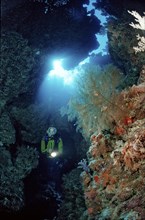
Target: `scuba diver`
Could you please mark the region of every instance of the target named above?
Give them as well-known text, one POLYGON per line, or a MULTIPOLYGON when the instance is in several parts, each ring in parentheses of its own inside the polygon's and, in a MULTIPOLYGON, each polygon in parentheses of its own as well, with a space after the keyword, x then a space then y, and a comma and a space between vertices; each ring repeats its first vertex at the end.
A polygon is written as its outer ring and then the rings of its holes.
POLYGON ((57 133, 57 129, 54 127, 49 127, 47 131, 46 130, 46 134, 41 141, 41 153, 46 153, 49 158, 60 157, 62 156, 63 150, 63 142, 61 138, 57 133))
POLYGON ((61 191, 61 180, 63 172, 63 168, 65 161, 64 156, 63 143, 62 139, 58 133, 57 134, 57 129, 54 127, 49 127, 41 141, 41 152, 42 154, 46 154, 48 158, 47 162, 48 166, 49 179, 55 183, 55 186, 57 191, 61 191))

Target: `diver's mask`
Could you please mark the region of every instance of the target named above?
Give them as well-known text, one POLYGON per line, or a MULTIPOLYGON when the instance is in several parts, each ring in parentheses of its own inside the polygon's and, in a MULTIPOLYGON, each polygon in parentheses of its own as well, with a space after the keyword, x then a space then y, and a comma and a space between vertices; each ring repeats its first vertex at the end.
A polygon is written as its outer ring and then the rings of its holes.
POLYGON ((54 127, 49 127, 47 131, 48 136, 50 137, 54 136, 57 132, 57 129, 54 127))

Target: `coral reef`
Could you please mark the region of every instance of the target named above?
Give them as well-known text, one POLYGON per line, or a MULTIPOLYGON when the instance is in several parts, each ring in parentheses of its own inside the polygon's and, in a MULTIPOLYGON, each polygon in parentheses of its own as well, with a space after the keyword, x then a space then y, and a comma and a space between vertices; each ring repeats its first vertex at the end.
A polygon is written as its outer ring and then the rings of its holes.
POLYGON ((13 118, 13 121, 17 122, 17 128, 19 131, 19 139, 21 138, 22 141, 29 143, 39 143, 39 142, 43 136, 47 128, 48 124, 49 116, 48 111, 49 113, 49 107, 45 105, 32 104, 27 107, 23 108, 17 107, 13 107, 10 113, 11 113, 11 117, 13 118))
MULTIPOLYGON (((138 23, 136 24, 132 23, 134 22, 130 23, 130 27, 131 26, 136 29, 145 30, 145 16, 141 16, 138 12, 134 11, 130 12, 132 11, 128 11, 128 13, 129 13, 135 17, 136 19, 134 20, 138 23)), ((133 48, 135 51, 135 53, 141 52, 145 51, 145 38, 144 36, 140 36, 139 33, 136 37, 138 41, 138 45, 137 47, 133 47, 133 48)), ((145 15, 145 11, 143 14, 145 15)))
POLYGON ((23 180, 32 170, 33 169, 37 167, 38 163, 38 153, 35 148, 29 147, 22 147, 17 150, 15 158, 11 155, 10 151, 1 143, 0 148, 1 153, 0 156, 0 174, 1 172, 0 181, 0 207, 1 205, 0 211, 17 211, 21 209, 24 205, 25 204, 24 189, 24 185, 23 180))
POLYGON ((139 76, 139 72, 140 72, 142 67, 144 64, 144 53, 143 51, 139 53, 135 53, 134 48, 134 46, 138 44, 137 43, 136 35, 138 35, 142 36, 142 31, 137 29, 132 30, 132 28, 129 24, 131 21, 130 15, 128 13, 124 13, 124 16, 122 16, 122 19, 116 20, 111 20, 108 24, 108 32, 109 48, 110 56, 111 56, 114 63, 116 65, 121 69, 126 76, 123 83, 122 84, 122 88, 124 88, 128 86, 131 86, 136 83, 139 76))
MULTIPOLYGON (((5 32, 3 29, 2 33, 2 37, 1 44, 2 44, 1 51, 1 62, 0 85, 0 140, 7 145, 16 143, 16 135, 17 131, 15 130, 15 126, 16 122, 13 118, 11 114, 11 109, 13 105, 19 106, 23 103, 24 104, 23 96, 32 90, 33 84, 32 80, 35 73, 31 74, 30 73, 33 67, 34 63, 34 56, 33 51, 28 45, 28 41, 24 39, 21 35, 15 32, 5 32)), ((31 96, 30 92, 28 96, 31 96)), ((26 104, 26 100, 25 98, 25 106, 26 104)))
MULTIPOLYGON (((34 102, 34 95, 38 80, 38 71, 36 71, 37 66, 36 63, 35 51, 28 45, 28 41, 16 32, 12 31, 5 31, 3 28, 2 34, 1 61, 0 87, 0 141, 6 145, 13 144, 20 144, 24 141, 28 143, 38 143, 44 134, 45 130, 47 127, 49 115, 48 112, 49 110, 48 105, 41 106, 34 102), (39 128, 37 126, 39 123, 39 128)), ((39 75, 39 82, 41 77, 39 75)))
POLYGON ((114 100, 112 103, 110 100, 111 96, 113 98, 118 92, 116 88, 122 79, 122 75, 119 69, 112 65, 106 65, 103 69, 99 66, 88 64, 78 69, 79 74, 76 80, 75 89, 75 94, 71 99, 69 103, 65 113, 67 114, 69 121, 74 121, 77 119, 76 123, 77 127, 77 130, 80 130, 86 140, 94 132, 97 130, 99 131, 106 128, 106 127, 112 120, 112 115, 108 112, 109 108, 106 106, 110 105, 114 108, 114 100))
POLYGON ((12 124, 9 116, 8 113, 4 112, 3 112, 0 117, 0 141, 3 143, 8 144, 6 145, 13 144, 15 143, 15 130, 13 124, 12 124))
POLYGON ((123 105, 127 114, 123 120, 124 112, 120 113, 114 112, 114 118, 117 114, 121 116, 121 118, 116 126, 112 127, 105 132, 95 133, 90 137, 91 145, 87 153, 87 155, 89 162, 90 173, 83 171, 81 175, 84 191, 85 201, 87 208, 88 216, 88 220, 98 219, 101 220, 107 219, 114 220, 129 219, 144 220, 145 214, 145 137, 145 81, 143 81, 144 75, 144 69, 143 69, 139 80, 140 84, 131 87, 123 91, 117 96, 120 101, 119 106, 123 105))
POLYGON ((30 75, 30 71, 32 70, 34 63, 34 56, 33 51, 28 45, 28 44, 27 40, 23 39, 21 35, 15 32, 7 32, 3 31, 2 33, 1 52, 1 68, 0 81, 1 89, 0 96, 1 102, 6 102, 4 103, 10 102, 13 100, 11 99, 18 97, 18 95, 29 91, 30 81, 31 76, 30 75))
POLYGON ((84 212, 86 208, 85 206, 85 202, 84 200, 82 187, 80 181, 79 182, 80 176, 80 170, 78 169, 73 169, 68 175, 64 175, 63 180, 63 190, 64 198, 59 211, 58 214, 57 220, 68 220, 80 219, 85 220, 85 214, 84 212))

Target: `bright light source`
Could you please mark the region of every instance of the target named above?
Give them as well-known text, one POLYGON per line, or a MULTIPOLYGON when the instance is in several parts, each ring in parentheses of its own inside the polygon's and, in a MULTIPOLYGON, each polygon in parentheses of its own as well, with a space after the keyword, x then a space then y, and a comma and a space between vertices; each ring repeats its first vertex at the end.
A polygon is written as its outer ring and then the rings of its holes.
POLYGON ((51 154, 51 158, 52 156, 53 158, 57 156, 57 152, 52 152, 51 154))
POLYGON ((53 62, 54 69, 49 72, 49 76, 52 77, 56 77, 54 76, 61 78, 63 78, 64 84, 70 85, 73 81, 72 72, 73 71, 68 71, 63 68, 62 65, 62 60, 57 60, 53 62))
POLYGON ((62 70, 63 69, 62 66, 62 60, 57 60, 53 62, 54 70, 62 70))

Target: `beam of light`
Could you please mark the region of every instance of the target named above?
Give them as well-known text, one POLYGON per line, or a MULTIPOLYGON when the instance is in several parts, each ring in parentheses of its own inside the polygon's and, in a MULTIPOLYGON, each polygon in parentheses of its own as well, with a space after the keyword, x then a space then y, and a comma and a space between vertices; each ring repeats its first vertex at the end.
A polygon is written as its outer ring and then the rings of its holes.
POLYGON ((53 63, 53 67, 54 69, 49 72, 49 77, 55 77, 62 78, 64 83, 65 84, 69 85, 72 84, 73 80, 73 76, 72 71, 69 71, 65 70, 62 66, 62 60, 55 60, 53 63))

